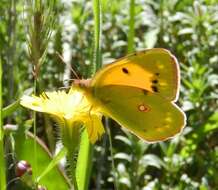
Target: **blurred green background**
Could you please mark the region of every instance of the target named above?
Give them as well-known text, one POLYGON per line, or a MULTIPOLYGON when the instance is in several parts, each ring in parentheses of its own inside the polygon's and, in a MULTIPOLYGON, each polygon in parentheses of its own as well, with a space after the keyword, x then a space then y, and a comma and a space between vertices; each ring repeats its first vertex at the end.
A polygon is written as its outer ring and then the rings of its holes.
MULTIPOLYGON (((114 160, 118 190, 161 190, 178 189, 197 190, 218 189, 218 48, 218 0, 134 0, 101 0, 102 18, 101 55, 103 64, 107 64, 116 59, 126 55, 128 51, 156 47, 168 48, 179 60, 181 71, 181 86, 178 104, 186 112, 187 118, 187 125, 182 134, 173 139, 166 142, 153 144, 146 144, 127 132, 122 130, 115 122, 109 121, 112 136, 113 150, 113 159, 110 153, 108 136, 106 135, 95 145, 94 149, 92 170, 89 189, 104 190, 115 189, 112 175, 111 160, 114 160), (135 12, 133 23, 129 22, 131 9, 135 12), (134 25, 133 32, 130 27, 134 25)), ((70 83, 64 79, 75 78, 69 68, 69 64, 82 78, 87 78, 90 72, 90 68, 93 58, 94 35, 93 30, 94 23, 92 1, 84 0, 61 0, 54 3, 52 19, 47 22, 53 22, 50 27, 50 39, 45 44, 47 52, 39 73, 39 92, 46 90, 56 90, 70 83), (61 54, 66 64, 62 63, 56 52, 61 54)), ((25 11, 25 4, 23 0, 0 0, 0 54, 3 67, 3 103, 4 107, 19 99, 27 89, 31 92, 33 88, 32 66, 28 54, 28 38, 27 31, 29 27, 28 18, 25 11)), ((37 134, 47 145, 51 151, 54 151, 57 133, 48 117, 39 114, 37 134)), ((29 111, 19 108, 13 114, 4 119, 4 124, 14 124, 26 129, 30 126, 28 122, 31 117, 29 111)), ((14 178, 12 170, 8 170, 8 181, 14 178)), ((16 158, 16 154, 12 160, 8 160, 7 168, 16 158)))

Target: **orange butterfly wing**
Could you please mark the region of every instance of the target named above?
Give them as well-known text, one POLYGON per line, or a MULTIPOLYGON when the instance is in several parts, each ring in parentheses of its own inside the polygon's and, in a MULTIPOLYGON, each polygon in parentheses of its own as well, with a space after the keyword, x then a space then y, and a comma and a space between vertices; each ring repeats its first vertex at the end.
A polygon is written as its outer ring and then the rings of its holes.
POLYGON ((177 61, 175 57, 167 50, 159 48, 154 48, 135 53, 120 59, 119 59, 113 63, 108 65, 99 71, 94 77, 90 85, 94 88, 110 85, 121 85, 135 87, 143 89, 157 94, 171 101, 176 101, 178 95, 179 79, 179 69, 177 61))

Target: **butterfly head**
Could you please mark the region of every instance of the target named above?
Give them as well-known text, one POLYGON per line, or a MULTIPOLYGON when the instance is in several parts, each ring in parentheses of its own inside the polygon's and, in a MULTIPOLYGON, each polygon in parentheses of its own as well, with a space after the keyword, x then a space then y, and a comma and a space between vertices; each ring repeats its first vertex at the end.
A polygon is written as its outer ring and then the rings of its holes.
POLYGON ((73 86, 80 87, 78 88, 85 89, 90 87, 91 79, 74 79, 73 82, 73 86))

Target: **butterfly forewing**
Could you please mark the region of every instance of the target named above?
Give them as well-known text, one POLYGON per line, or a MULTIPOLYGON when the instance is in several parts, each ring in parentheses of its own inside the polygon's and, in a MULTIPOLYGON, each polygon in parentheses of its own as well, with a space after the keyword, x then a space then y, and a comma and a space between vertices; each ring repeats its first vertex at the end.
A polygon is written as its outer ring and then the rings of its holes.
POLYGON ((178 92, 179 80, 179 69, 178 64, 175 57, 167 50, 159 48, 154 49, 149 49, 144 51, 138 52, 120 59, 109 65, 100 70, 94 77, 92 81, 91 85, 95 88, 111 85, 120 85, 136 87, 152 92, 161 96, 171 101, 175 101, 177 97, 178 92))

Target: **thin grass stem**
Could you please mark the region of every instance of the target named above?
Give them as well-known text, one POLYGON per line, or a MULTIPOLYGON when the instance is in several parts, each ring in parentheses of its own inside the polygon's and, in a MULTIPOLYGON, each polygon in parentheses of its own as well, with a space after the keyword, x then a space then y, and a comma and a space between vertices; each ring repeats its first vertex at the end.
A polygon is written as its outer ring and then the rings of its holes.
POLYGON ((109 120, 110 119, 106 118, 106 122, 104 123, 106 123, 106 127, 109 139, 110 152, 111 156, 111 163, 112 169, 114 180, 114 184, 115 190, 119 190, 119 185, 117 179, 116 172, 117 174, 114 161, 113 146, 112 140, 110 127, 109 124, 109 120))
POLYGON ((94 20, 94 45, 93 62, 93 70, 92 74, 94 74, 97 70, 101 68, 102 64, 101 57, 101 1, 99 0, 93 0, 93 4, 94 20))
POLYGON ((129 11, 130 18, 129 21, 129 25, 128 40, 128 53, 130 53, 134 51, 134 44, 135 30, 134 25, 135 27, 135 0, 130 0, 129 11))
POLYGON ((109 142, 110 154, 111 158, 112 170, 114 181, 115 190, 119 190, 119 187, 116 174, 116 170, 114 161, 113 148, 111 133, 109 125, 109 120, 110 119, 106 118, 106 122, 104 123, 106 123, 106 127, 109 138, 109 142))
POLYGON ((3 129, 2 114, 2 63, 0 59, 0 166, 1 164, 0 169, 0 188, 1 190, 5 190, 6 188, 6 174, 5 165, 4 148, 4 133, 3 129))
MULTIPOLYGON (((37 141, 36 143, 37 131, 36 117, 36 113, 34 110, 33 115, 33 125, 34 141, 34 170, 35 172, 33 173, 34 179, 36 182, 38 168, 37 157, 38 156, 37 153, 37 141)), ((37 80, 38 79, 34 78, 34 92, 35 96, 37 92, 37 80)))
MULTIPOLYGON (((78 178, 80 179, 78 183, 79 187, 82 187, 82 190, 88 190, 89 181, 91 173, 92 165, 93 150, 93 146, 89 141, 88 136, 83 132, 84 133, 81 138, 81 144, 79 152, 78 161, 77 159, 78 166, 79 168, 79 163, 83 163, 83 168, 85 168, 85 174, 81 175, 81 171, 77 171, 78 178)), ((102 65, 101 56, 101 1, 99 0, 93 0, 93 4, 94 22, 94 44, 92 68, 89 73, 90 78, 102 65)))

